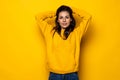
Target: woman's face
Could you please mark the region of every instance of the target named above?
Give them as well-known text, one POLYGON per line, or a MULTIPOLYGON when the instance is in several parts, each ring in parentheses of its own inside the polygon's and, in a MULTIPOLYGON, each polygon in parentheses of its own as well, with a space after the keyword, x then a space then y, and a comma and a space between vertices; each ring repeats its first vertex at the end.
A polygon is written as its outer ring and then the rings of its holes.
POLYGON ((67 27, 71 24, 69 23, 73 20, 70 18, 70 14, 66 11, 61 11, 58 15, 58 22, 60 25, 62 29, 68 28, 67 27))

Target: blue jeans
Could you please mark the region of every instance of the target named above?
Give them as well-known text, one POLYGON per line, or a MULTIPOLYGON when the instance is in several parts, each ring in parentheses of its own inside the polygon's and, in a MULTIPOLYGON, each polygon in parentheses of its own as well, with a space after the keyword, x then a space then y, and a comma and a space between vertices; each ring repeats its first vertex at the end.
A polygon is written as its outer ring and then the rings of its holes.
POLYGON ((59 74, 51 72, 50 73, 49 80, 79 80, 78 75, 78 74, 79 73, 75 72, 64 74, 59 74))

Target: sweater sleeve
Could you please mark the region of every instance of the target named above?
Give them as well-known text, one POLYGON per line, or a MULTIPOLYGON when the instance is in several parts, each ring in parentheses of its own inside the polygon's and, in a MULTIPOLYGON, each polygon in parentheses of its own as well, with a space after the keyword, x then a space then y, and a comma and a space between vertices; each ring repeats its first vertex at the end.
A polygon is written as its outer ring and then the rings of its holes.
POLYGON ((40 13, 35 16, 35 17, 37 24, 42 32, 44 36, 48 34, 46 33, 49 33, 50 29, 51 31, 53 27, 52 28, 53 24, 52 26, 48 21, 51 21, 49 20, 55 16, 54 12, 43 12, 45 13, 40 13))
POLYGON ((74 13, 78 15, 80 18, 81 19, 78 27, 77 28, 79 33, 83 35, 84 35, 87 30, 88 27, 91 19, 92 18, 90 14, 83 10, 81 10, 74 8, 74 13))

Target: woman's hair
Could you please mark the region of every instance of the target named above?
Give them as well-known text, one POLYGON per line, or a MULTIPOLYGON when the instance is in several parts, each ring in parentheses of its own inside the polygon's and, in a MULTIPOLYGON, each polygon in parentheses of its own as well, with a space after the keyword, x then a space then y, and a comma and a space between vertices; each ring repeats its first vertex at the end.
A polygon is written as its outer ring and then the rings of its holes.
MULTIPOLYGON (((70 25, 65 29, 64 33, 65 39, 67 39, 70 33, 73 31, 76 24, 75 20, 72 14, 73 12, 71 8, 67 6, 63 5, 59 7, 56 12, 56 17, 55 22, 56 26, 52 29, 54 30, 55 28, 55 32, 53 33, 57 32, 60 36, 61 32, 61 27, 58 21, 58 17, 60 12, 65 11, 67 11, 69 13, 70 17, 72 20, 70 23, 70 25)), ((54 37, 54 34, 53 35, 54 37)))

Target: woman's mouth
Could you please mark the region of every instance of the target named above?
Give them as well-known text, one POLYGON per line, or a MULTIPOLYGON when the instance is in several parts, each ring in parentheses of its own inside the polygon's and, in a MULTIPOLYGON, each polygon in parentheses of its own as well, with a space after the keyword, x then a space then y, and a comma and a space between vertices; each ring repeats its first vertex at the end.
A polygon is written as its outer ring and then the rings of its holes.
POLYGON ((64 24, 64 26, 68 24, 66 23, 62 23, 63 26, 64 24))

